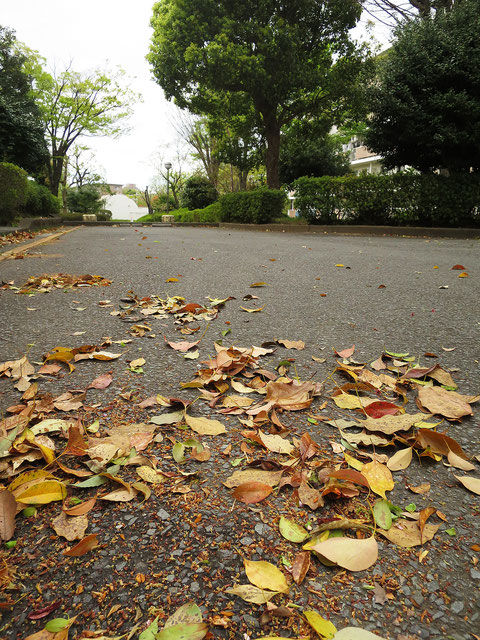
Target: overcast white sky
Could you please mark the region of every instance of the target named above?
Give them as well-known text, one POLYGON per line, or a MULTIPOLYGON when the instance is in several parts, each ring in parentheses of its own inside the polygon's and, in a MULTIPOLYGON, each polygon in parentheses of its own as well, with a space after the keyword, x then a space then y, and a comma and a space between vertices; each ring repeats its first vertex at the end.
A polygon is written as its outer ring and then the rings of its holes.
POLYGON ((131 87, 143 96, 143 103, 138 103, 130 121, 131 133, 116 140, 105 138, 88 140, 88 144, 96 153, 97 164, 105 169, 108 183, 135 183, 142 189, 149 183, 154 175, 151 158, 160 148, 170 144, 173 157, 176 135, 168 121, 168 114, 173 112, 175 108, 165 100, 162 89, 151 78, 149 65, 145 58, 148 51, 151 32, 149 25, 154 0, 31 0, 0 0, 0 25, 15 29, 17 38, 31 48, 39 51, 47 60, 49 65, 55 65, 59 70, 73 60, 72 68, 79 71, 99 66, 121 66, 132 78, 131 87))

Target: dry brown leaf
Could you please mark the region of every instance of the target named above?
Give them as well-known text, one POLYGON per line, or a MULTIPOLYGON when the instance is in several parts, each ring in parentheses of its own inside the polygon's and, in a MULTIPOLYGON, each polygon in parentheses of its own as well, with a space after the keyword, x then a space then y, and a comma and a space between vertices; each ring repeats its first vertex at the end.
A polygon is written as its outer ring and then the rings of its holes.
POLYGON ((259 429, 258 435, 264 446, 270 451, 277 453, 285 454, 289 455, 293 452, 295 448, 290 442, 278 435, 265 434, 259 429))
POLYGON ((415 414, 391 415, 387 415, 380 418, 368 418, 362 421, 359 421, 359 425, 365 428, 369 431, 375 431, 390 435, 399 431, 407 431, 415 424, 420 422, 428 418, 425 414, 420 412, 415 414))
POLYGON ((5 489, 0 492, 0 539, 4 541, 10 540, 15 530, 15 519, 17 508, 17 504, 14 496, 9 490, 5 489))
POLYGON ((69 516, 78 516, 87 514, 94 506, 96 502, 96 497, 94 497, 74 506, 70 508, 65 508, 65 505, 63 508, 64 513, 69 516))
POLYGON ((442 415, 449 419, 460 419, 461 417, 474 414, 468 400, 468 396, 464 396, 454 391, 449 391, 440 387, 421 387, 418 391, 418 397, 422 406, 432 413, 442 415))
POLYGON ((433 538, 440 525, 426 524, 421 534, 418 522, 404 519, 398 519, 388 531, 377 529, 378 534, 379 533, 398 546, 409 548, 415 546, 419 546, 433 538))
POLYGON ((356 539, 344 537, 335 537, 316 544, 309 549, 315 552, 318 556, 336 564, 341 567, 354 572, 366 570, 374 564, 378 557, 378 545, 374 537, 370 537, 365 539, 356 539))
POLYGON ((51 526, 59 536, 66 538, 69 542, 77 539, 82 539, 88 526, 88 519, 86 515, 72 516, 74 517, 67 516, 63 510, 56 518, 52 520, 51 526))
POLYGON ((281 340, 277 340, 277 343, 284 346, 285 348, 290 349, 302 350, 305 348, 305 344, 302 340, 296 341, 292 341, 285 339, 286 340, 279 339, 281 340))
POLYGON ((188 426, 194 431, 202 435, 218 435, 226 432, 225 426, 218 420, 210 419, 203 417, 195 417, 185 414, 185 420, 188 426))
POLYGON ((292 564, 292 576, 296 584, 300 585, 305 578, 307 573, 310 566, 310 562, 311 556, 310 552, 305 551, 297 553, 292 564))
POLYGON ((480 495, 480 478, 469 476, 455 476, 454 477, 469 490, 475 494, 480 495))
POLYGON ((279 484, 283 471, 274 471, 253 468, 249 469, 235 471, 223 484, 228 488, 233 488, 247 482, 259 482, 274 487, 279 484))
POLYGON ((473 471, 476 467, 471 463, 456 454, 452 451, 448 451, 447 459, 451 466, 466 471, 473 471))
POLYGON ((314 510, 324 505, 324 501, 322 496, 320 492, 316 489, 311 488, 303 479, 298 488, 298 495, 301 502, 309 507, 314 510))

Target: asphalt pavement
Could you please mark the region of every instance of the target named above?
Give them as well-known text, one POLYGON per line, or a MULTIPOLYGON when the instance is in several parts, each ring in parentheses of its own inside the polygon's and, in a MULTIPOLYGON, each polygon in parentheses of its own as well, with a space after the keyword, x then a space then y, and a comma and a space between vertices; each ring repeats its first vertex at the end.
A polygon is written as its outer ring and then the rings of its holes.
MULTIPOLYGON (((0 362, 16 359, 27 353, 30 361, 38 363, 52 347, 100 344, 105 337, 125 339, 130 326, 110 314, 122 298, 133 296, 183 296, 187 302, 207 303, 207 298, 232 298, 207 329, 200 345, 200 360, 213 355, 216 340, 245 347, 279 339, 302 340, 307 345, 303 351, 278 350, 268 363, 270 369, 285 357, 294 358, 295 373, 303 380, 327 381, 335 365, 334 351, 355 345, 355 360, 370 363, 384 351, 407 352, 430 364, 424 353, 435 353, 443 367, 453 369, 460 393, 475 394, 480 392, 480 240, 330 236, 232 231, 196 228, 97 228, 82 228, 33 250, 31 257, 0 262, 0 281, 22 284, 31 276, 45 273, 96 274, 112 280, 112 286, 53 291, 33 296, 17 295, 11 290, 0 291, 0 362), (262 309, 257 313, 242 312, 241 307, 262 309), (259 299, 243 301, 251 293, 259 299), (462 265, 465 270, 452 270, 453 265, 462 265), (253 289, 252 283, 266 283, 253 289)), ((405 476, 389 497, 394 503, 414 499, 421 507, 433 503, 447 515, 447 525, 456 527, 456 536, 442 534, 439 542, 432 541, 428 559, 418 562, 419 547, 402 556, 406 571, 384 606, 372 604, 370 591, 361 587, 370 578, 394 571, 399 558, 393 544, 383 543, 383 564, 361 574, 358 580, 343 585, 318 569, 312 592, 327 589, 319 610, 339 627, 356 622, 387 638, 470 639, 480 628, 478 589, 480 575, 470 547, 479 542, 479 498, 456 484, 446 466, 416 463, 409 481, 433 483, 429 497, 408 494, 405 476)), ((136 338, 126 346, 124 359, 145 358, 141 379, 125 372, 123 359, 110 363, 96 363, 47 384, 52 394, 83 386, 108 369, 114 371, 115 382, 108 389, 93 392, 95 401, 104 405, 135 384, 145 395, 179 396, 181 382, 190 381, 199 365, 165 346, 164 339, 181 339, 171 320, 150 320, 156 338, 136 338)), ((270 629, 258 627, 258 606, 236 600, 232 627, 214 626, 213 637, 238 638, 270 635, 270 629)), ((473 406, 474 416, 451 426, 449 432, 470 455, 480 455, 478 407, 473 406)), ((15 610, 16 622, 7 614, 6 638, 22 638, 42 627, 32 627, 21 602, 15 610)), ((0 381, 1 410, 19 402, 19 395, 7 380, 0 381)), ((201 583, 188 594, 200 604, 215 606, 207 586, 201 583)), ((103 554, 95 579, 106 584, 114 567, 103 554)), ((224 554, 224 564, 230 575, 238 575, 240 565, 224 554)), ((55 568, 51 562, 47 595, 55 596, 55 568)), ((95 606, 78 593, 72 603, 87 609, 95 606)), ((33 554, 36 543, 26 526, 21 530, 28 539, 28 550, 33 554)), ((276 634, 290 637, 294 628, 282 622, 276 634)), ((188 565, 182 579, 187 591, 194 578, 188 565)), ((306 425, 310 431, 325 430, 325 439, 334 435, 330 427, 306 425)), ((263 537, 255 531, 230 531, 231 536, 263 537)), ((270 548, 274 550, 280 535, 269 526, 270 548)), ((264 556, 255 557, 279 563, 274 551, 264 556)), ((149 594, 139 606, 147 616, 149 594)), ((60 597, 70 604, 68 584, 60 597)), ((34 576, 23 576, 22 583, 34 585, 34 576)), ((308 592, 296 603, 307 604, 308 592)), ((128 602, 112 598, 111 605, 128 602)), ((149 564, 144 555, 138 562, 149 564)), ((96 629, 93 618, 88 628, 96 629)))

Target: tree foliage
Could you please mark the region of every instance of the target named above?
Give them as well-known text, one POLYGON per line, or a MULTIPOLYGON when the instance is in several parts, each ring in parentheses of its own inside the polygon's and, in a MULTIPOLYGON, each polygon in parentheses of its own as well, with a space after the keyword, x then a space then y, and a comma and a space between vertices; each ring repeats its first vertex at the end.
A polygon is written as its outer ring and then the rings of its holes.
POLYGON ((149 57, 155 78, 163 88, 168 99, 175 98, 179 106, 197 113, 211 114, 220 95, 227 93, 238 94, 249 102, 254 111, 266 142, 266 164, 268 185, 274 188, 279 186, 278 167, 281 128, 293 119, 329 110, 346 95, 345 90, 358 71, 362 56, 348 35, 360 16, 361 8, 359 0, 290 0, 284 4, 272 0, 246 0, 239 2, 208 0, 162 0, 154 6, 152 22, 154 30, 149 57))
POLYGON ((383 156, 386 167, 409 165, 421 171, 429 171, 442 168, 455 172, 480 169, 480 5, 476 0, 465 0, 452 11, 437 13, 435 17, 406 23, 397 30, 393 48, 383 62, 378 83, 372 88, 371 117, 365 143, 369 148, 383 156))
POLYGON ((349 170, 348 160, 341 150, 341 145, 337 137, 329 134, 330 127, 327 122, 303 120, 297 120, 292 122, 282 135, 282 142, 280 156, 280 179, 283 184, 290 184, 298 178, 304 176, 317 177, 325 175, 335 176, 347 174, 349 170))
POLYGON ((18 44, 12 31, 0 26, 0 161, 10 162, 20 166, 31 173, 37 173, 47 157, 47 150, 44 138, 44 132, 39 110, 32 96, 32 77, 23 70, 26 57, 19 49, 18 44))
POLYGON ((132 90, 123 86, 125 72, 121 70, 114 72, 98 69, 85 73, 76 72, 69 68, 58 74, 50 74, 36 67, 35 90, 36 99, 40 107, 48 141, 50 156, 47 168, 50 189, 54 195, 58 194, 66 159, 71 148, 83 136, 105 136, 118 137, 124 130, 125 119, 132 113, 132 105, 136 97, 132 90))

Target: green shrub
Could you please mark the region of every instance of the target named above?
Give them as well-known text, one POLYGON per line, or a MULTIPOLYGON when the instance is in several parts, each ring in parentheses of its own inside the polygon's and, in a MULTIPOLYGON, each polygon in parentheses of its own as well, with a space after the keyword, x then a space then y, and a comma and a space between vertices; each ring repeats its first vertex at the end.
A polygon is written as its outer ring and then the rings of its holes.
POLYGON ((282 215, 284 206, 286 199, 286 193, 282 190, 273 190, 261 188, 256 190, 224 194, 220 199, 222 222, 229 222, 263 224, 271 222, 282 215))
POLYGON ((435 174, 416 174, 412 172, 404 172, 387 175, 369 175, 338 177, 300 178, 293 184, 296 191, 296 207, 302 217, 312 224, 343 224, 437 226, 441 227, 470 226, 480 226, 480 177, 476 174, 460 174, 447 177, 435 174))
POLYGON ((28 217, 46 217, 59 215, 60 209, 60 202, 58 198, 54 196, 46 186, 37 183, 29 179, 28 184, 26 203, 23 208, 23 213, 28 217))
POLYGON ((214 202, 218 199, 218 194, 216 190, 209 180, 201 176, 192 176, 186 181, 181 194, 180 200, 181 206, 190 210, 199 209, 203 209, 214 202))
POLYGON ((82 214, 98 214, 102 208, 103 203, 100 195, 97 189, 92 186, 86 186, 79 188, 67 189, 67 207, 69 211, 82 214))
MULTIPOLYGON (((175 222, 215 223, 220 222, 221 218, 220 202, 217 201, 203 209, 190 210, 186 208, 170 211, 170 215, 175 216, 175 222)), ((137 220, 140 222, 161 222, 165 212, 154 212, 153 214, 143 216, 137 220)))
POLYGON ((27 173, 19 167, 10 163, 0 163, 0 224, 10 224, 21 211, 27 200, 28 184, 27 173))

